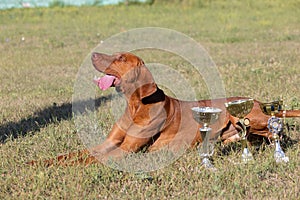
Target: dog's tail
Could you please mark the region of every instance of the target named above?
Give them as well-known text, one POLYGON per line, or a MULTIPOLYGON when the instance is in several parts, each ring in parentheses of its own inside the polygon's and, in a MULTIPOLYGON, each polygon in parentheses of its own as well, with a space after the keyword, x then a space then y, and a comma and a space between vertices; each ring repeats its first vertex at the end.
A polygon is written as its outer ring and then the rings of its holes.
POLYGON ((282 110, 275 114, 276 117, 286 117, 291 118, 296 117, 300 117, 300 110, 282 110))
POLYGON ((47 167, 54 166, 52 165, 59 166, 67 166, 82 165, 82 164, 86 166, 92 164, 97 163, 98 161, 95 157, 91 156, 88 150, 81 150, 83 151, 79 151, 66 154, 58 156, 56 158, 45 160, 40 160, 42 161, 35 160, 27 162, 26 164, 33 166, 36 166, 41 165, 47 167))

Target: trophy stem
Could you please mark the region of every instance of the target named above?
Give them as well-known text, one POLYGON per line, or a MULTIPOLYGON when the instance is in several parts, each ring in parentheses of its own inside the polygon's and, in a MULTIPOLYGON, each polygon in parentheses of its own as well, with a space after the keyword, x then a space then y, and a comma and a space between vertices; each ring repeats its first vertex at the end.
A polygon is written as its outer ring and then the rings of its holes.
POLYGON ((245 125, 249 125, 248 120, 246 120, 243 118, 244 119, 239 119, 239 121, 242 126, 241 142, 243 151, 242 154, 242 162, 246 163, 250 161, 254 160, 253 156, 249 149, 247 141, 247 126, 245 125))
POLYGON ((211 153, 210 144, 210 137, 212 129, 206 126, 202 127, 204 128, 200 128, 200 130, 201 136, 203 140, 202 145, 202 149, 200 151, 200 157, 202 157, 202 161, 201 163, 205 168, 215 170, 215 168, 210 159, 213 153, 213 150, 211 153))
POLYGON ((208 157, 209 153, 209 141, 211 132, 211 128, 207 127, 202 127, 204 128, 200 128, 200 130, 201 136, 203 140, 202 147, 202 152, 203 156, 208 157))
POLYGON ((239 121, 242 127, 241 136, 242 140, 246 140, 247 128, 245 124, 245 120, 242 118, 243 119, 239 119, 239 121))

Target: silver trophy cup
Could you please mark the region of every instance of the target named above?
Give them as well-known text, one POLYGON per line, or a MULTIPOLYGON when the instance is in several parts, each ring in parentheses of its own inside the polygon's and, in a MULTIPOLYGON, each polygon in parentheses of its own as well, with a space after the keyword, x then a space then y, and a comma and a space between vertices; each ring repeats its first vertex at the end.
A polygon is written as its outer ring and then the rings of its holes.
POLYGON ((218 108, 208 107, 193 107, 192 109, 193 117, 199 124, 203 124, 203 127, 199 129, 201 134, 202 140, 202 145, 199 149, 199 153, 201 158, 202 158, 202 164, 205 168, 214 169, 215 169, 213 165, 210 160, 210 158, 213 154, 214 150, 214 141, 211 140, 211 133, 212 129, 208 125, 213 124, 219 119, 219 116, 222 111, 222 110, 218 108))

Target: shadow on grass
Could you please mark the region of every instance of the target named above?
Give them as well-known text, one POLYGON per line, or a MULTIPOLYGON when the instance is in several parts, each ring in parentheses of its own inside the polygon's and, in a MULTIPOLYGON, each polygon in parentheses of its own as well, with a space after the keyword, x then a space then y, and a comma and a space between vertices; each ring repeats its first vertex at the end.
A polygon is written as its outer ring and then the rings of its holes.
POLYGON ((36 112, 32 115, 22 119, 17 122, 9 122, 0 125, 0 143, 5 143, 9 139, 14 139, 25 136, 30 133, 33 134, 49 124, 58 123, 65 120, 71 120, 73 116, 72 110, 72 106, 75 106, 77 112, 83 114, 88 111, 92 111, 96 109, 106 102, 112 99, 114 95, 110 95, 102 97, 95 99, 91 99, 83 101, 70 103, 65 103, 59 106, 55 104, 42 110, 36 112))

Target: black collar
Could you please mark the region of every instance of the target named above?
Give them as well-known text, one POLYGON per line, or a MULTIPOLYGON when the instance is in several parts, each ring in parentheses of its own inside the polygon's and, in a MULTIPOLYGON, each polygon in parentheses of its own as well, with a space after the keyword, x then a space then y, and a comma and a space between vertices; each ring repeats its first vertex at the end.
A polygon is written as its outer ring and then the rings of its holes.
POLYGON ((163 91, 164 90, 162 90, 157 87, 157 88, 156 92, 155 92, 149 96, 145 97, 142 99, 142 103, 146 105, 146 104, 150 104, 160 102, 165 100, 165 95, 163 91))

